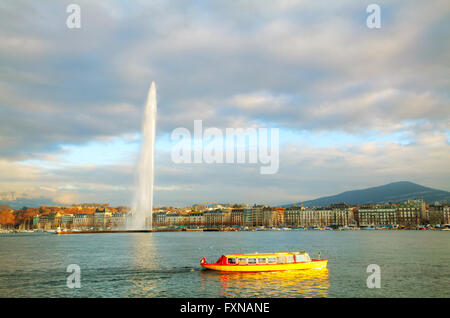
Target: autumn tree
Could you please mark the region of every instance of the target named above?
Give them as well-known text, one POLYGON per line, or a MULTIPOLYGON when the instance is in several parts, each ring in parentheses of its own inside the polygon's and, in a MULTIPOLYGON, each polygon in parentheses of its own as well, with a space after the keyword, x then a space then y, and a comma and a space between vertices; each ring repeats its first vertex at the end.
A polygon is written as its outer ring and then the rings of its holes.
POLYGON ((15 218, 9 206, 7 205, 0 205, 0 223, 1 227, 10 227, 14 226, 15 222, 15 218))

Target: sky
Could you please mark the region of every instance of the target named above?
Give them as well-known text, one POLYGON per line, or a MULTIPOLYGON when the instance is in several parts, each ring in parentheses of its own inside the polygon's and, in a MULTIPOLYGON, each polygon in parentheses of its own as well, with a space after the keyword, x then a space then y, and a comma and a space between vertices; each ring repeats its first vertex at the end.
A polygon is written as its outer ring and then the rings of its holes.
POLYGON ((205 202, 279 204, 295 202, 396 181, 410 181, 431 187, 450 191, 450 109, 449 105, 450 69, 450 4, 446 1, 376 1, 381 9, 381 29, 369 29, 366 24, 368 2, 356 0, 328 1, 281 0, 145 1, 16 1, 0 2, 0 193, 12 192, 31 198, 46 197, 62 204, 89 202, 108 202, 112 205, 130 205, 132 201, 146 95, 151 82, 155 81, 158 91, 158 108, 155 169, 155 205, 181 206, 205 202), (229 128, 267 127, 280 129, 279 170, 274 174, 263 175, 256 164, 181 164, 172 162, 171 153, 174 146, 171 134, 178 126, 193 131, 194 120, 202 120, 204 127, 229 128), (72 3, 80 4, 82 28, 68 29, 66 7, 72 3))

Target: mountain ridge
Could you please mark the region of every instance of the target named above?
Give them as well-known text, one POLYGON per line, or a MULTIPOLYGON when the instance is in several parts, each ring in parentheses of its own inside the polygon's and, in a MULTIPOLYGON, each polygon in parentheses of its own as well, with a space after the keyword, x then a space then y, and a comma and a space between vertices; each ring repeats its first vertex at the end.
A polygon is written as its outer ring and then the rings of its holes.
POLYGON ((443 202, 450 202, 450 192, 431 188, 407 181, 399 181, 379 186, 347 191, 334 195, 321 197, 311 200, 285 205, 286 206, 298 205, 301 204, 305 206, 327 206, 331 204, 343 202, 350 204, 366 204, 370 203, 375 204, 381 204, 391 202, 404 202, 410 199, 423 199, 425 202, 432 203, 436 201, 443 202))

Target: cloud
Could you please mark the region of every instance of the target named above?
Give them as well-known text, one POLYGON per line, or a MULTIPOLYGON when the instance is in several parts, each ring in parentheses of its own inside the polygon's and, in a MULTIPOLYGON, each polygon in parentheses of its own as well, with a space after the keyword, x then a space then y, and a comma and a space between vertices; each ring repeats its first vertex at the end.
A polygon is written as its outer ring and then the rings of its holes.
POLYGON ((365 24, 367 3, 363 1, 301 1, 287 0, 270 2, 252 1, 216 1, 194 4, 181 1, 139 1, 127 4, 121 1, 80 1, 83 28, 72 31, 65 26, 67 2, 18 1, 0 4, 0 129, 0 159, 4 174, 0 175, 2 189, 12 188, 35 193, 70 198, 66 193, 79 193, 73 199, 129 200, 134 161, 95 163, 91 166, 67 164, 67 146, 74 148, 95 142, 104 143, 119 137, 134 143, 140 131, 144 102, 150 82, 155 79, 158 89, 158 139, 163 140, 176 127, 192 128, 194 119, 202 119, 204 127, 279 127, 297 136, 303 133, 316 135, 325 140, 334 134, 343 133, 359 137, 346 148, 318 148, 306 143, 302 151, 289 155, 291 140, 282 140, 280 175, 265 179, 257 174, 258 169, 250 167, 225 167, 222 175, 216 175, 216 167, 182 167, 166 162, 159 169, 162 201, 186 202, 204 196, 244 200, 246 194, 249 200, 291 200, 302 195, 333 194, 345 184, 355 186, 363 185, 358 176, 361 172, 371 185, 381 183, 395 177, 410 178, 449 188, 448 181, 443 181, 443 160, 448 158, 449 100, 449 7, 446 1, 397 3, 379 1, 382 11, 382 29, 370 31, 365 24), (408 140, 408 144, 376 140, 396 133, 408 140), (231 185, 226 187, 215 181, 220 176, 231 185), (253 179, 262 185, 249 189, 253 179), (29 160, 45 161, 45 166, 29 160), (217 187, 223 197, 212 191, 217 187), (288 184, 292 190, 285 189, 281 184, 288 184), (376 166, 384 162, 392 166, 376 166))
MULTIPOLYGON (((375 142, 367 142, 356 145, 322 147, 306 142, 290 142, 281 150, 279 173, 272 175, 259 175, 259 165, 245 164, 172 164, 169 153, 160 153, 156 160, 155 193, 155 205, 182 205, 206 201, 275 204, 295 202, 333 194, 348 190, 373 186, 400 180, 408 180, 436 188, 447 189, 450 174, 447 168, 449 157, 447 135, 442 133, 425 132, 417 135, 414 143, 406 144, 391 141, 375 142)), ((134 164, 114 164, 98 166, 67 166, 55 169, 24 167, 33 171, 32 178, 28 178, 30 171, 25 171, 21 178, 16 172, 21 166, 8 164, 5 168, 11 172, 12 179, 1 179, 0 189, 9 189, 19 192, 25 189, 37 197, 41 196, 51 198, 58 202, 68 203, 67 198, 72 198, 74 202, 104 201, 113 204, 130 204, 134 186, 134 164)))

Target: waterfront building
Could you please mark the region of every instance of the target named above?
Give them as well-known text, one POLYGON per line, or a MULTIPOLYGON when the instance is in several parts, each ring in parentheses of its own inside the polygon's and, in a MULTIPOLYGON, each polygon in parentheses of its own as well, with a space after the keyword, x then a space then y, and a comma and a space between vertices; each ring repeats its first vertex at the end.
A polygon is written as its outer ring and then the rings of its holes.
POLYGON ((433 204, 430 204, 428 209, 426 213, 427 218, 426 222, 433 225, 442 224, 449 224, 450 204, 441 204, 437 202, 433 204))
POLYGON ((126 218, 127 214, 122 212, 116 212, 118 213, 113 213, 111 217, 111 225, 114 226, 121 226, 126 224, 126 218))
POLYGON ((92 227, 94 224, 94 216, 90 214, 86 214, 82 213, 83 214, 75 214, 73 218, 73 226, 76 228, 85 228, 92 227))
POLYGON ((443 208, 443 220, 442 224, 450 224, 450 204, 445 204, 443 208))
POLYGON ((308 208, 303 211, 300 226, 305 227, 325 227, 334 224, 334 216, 333 211, 328 207, 317 207, 313 208, 308 208))
POLYGON ((391 206, 378 206, 366 205, 359 208, 358 213, 358 226, 382 226, 393 225, 391 226, 397 225, 397 213, 395 208, 391 206))
POLYGON ((396 215, 398 224, 406 227, 415 226, 419 225, 424 218, 422 217, 423 213, 422 212, 423 206, 413 203, 405 203, 397 205, 396 210, 396 215))
MULTIPOLYGON (((307 228, 322 227, 363 226, 385 226, 413 228, 421 224, 437 225, 450 223, 450 204, 437 202, 427 205, 422 199, 410 200, 405 203, 373 204, 351 207, 344 203, 333 204, 328 207, 314 207, 292 206, 286 208, 257 205, 250 207, 236 204, 216 209, 209 209, 205 211, 195 211, 199 206, 193 206, 193 208, 178 209, 169 207, 154 209, 153 214, 153 225, 158 226, 176 226, 221 227, 231 226, 248 227, 303 227, 307 228)), ((129 223, 132 215, 126 207, 112 208, 105 206, 92 207, 91 205, 80 210, 81 206, 71 207, 47 207, 43 206, 38 210, 26 209, 16 210, 24 220, 19 226, 28 229, 31 225, 35 228, 54 229, 58 227, 67 228, 85 228, 108 229, 114 226, 120 226, 129 223)))
POLYGON ((190 219, 189 214, 183 213, 184 214, 180 214, 180 225, 186 226, 184 225, 189 225, 189 223, 190 219))
POLYGON ((429 205, 429 207, 426 213, 426 223, 433 224, 444 224, 444 206, 436 202, 436 203, 429 205))
POLYGON ((244 208, 233 208, 231 212, 231 224, 235 226, 244 226, 245 222, 244 221, 244 208))
POLYGON ((39 218, 39 227, 41 228, 45 228, 48 222, 48 215, 46 214, 42 215, 40 215, 39 218))
POLYGON ((422 199, 412 199, 414 200, 409 200, 407 201, 407 205, 415 207, 419 213, 419 224, 420 222, 420 221, 424 221, 425 224, 426 218, 426 213, 427 209, 426 208, 426 204, 424 200, 422 199))
POLYGON ((170 226, 177 226, 181 225, 182 221, 182 218, 180 214, 176 212, 168 212, 165 217, 165 225, 170 226))
POLYGON ((342 202, 343 203, 333 204, 330 207, 333 211, 334 222, 331 226, 339 227, 344 226, 350 226, 355 224, 355 221, 353 213, 353 208, 352 208, 348 205, 347 204, 342 202))
POLYGON ((263 210, 264 206, 260 205, 254 205, 253 207, 247 208, 244 209, 244 225, 250 227, 256 227, 263 226, 263 210))
POLYGON ((284 219, 285 213, 285 208, 279 207, 275 207, 275 209, 277 213, 277 226, 284 226, 285 222, 285 217, 284 219))
POLYGON ((223 209, 208 210, 203 213, 204 217, 205 225, 209 227, 226 226, 230 225, 231 217, 231 209, 227 208, 221 208, 223 209))
POLYGON ((62 216, 61 213, 57 212, 58 213, 49 213, 48 216, 48 225, 49 223, 51 228, 56 228, 61 226, 61 220, 62 216))
POLYGON ((243 218, 244 226, 249 227, 251 227, 253 222, 252 212, 252 208, 248 207, 244 209, 243 214, 243 218))
POLYGON ((300 223, 302 207, 296 206, 290 206, 292 207, 287 207, 284 212, 284 224, 288 227, 298 227, 300 223))
POLYGON ((61 225, 64 227, 68 227, 72 225, 73 223, 73 214, 66 214, 61 217, 61 225))
POLYGON ((341 226, 347 226, 354 225, 354 223, 353 210, 349 207, 348 207, 344 209, 333 209, 334 219, 334 223, 333 225, 338 227, 341 226))
POLYGON ((201 212, 191 212, 189 215, 189 225, 194 226, 200 226, 204 225, 205 222, 203 213, 201 212))
POLYGON ((94 226, 104 229, 111 226, 111 220, 112 214, 109 212, 105 212, 107 211, 103 208, 104 209, 97 209, 95 213, 94 214, 94 226))
POLYGON ((265 227, 273 227, 278 225, 278 212, 275 208, 269 207, 264 207, 262 210, 262 225, 265 227))
POLYGON ((60 226, 61 226, 61 214, 59 213, 48 213, 39 216, 39 223, 38 227, 40 228, 49 229, 56 228, 60 226))
POLYGON ((161 212, 154 212, 152 215, 152 221, 155 226, 162 226, 166 225, 166 216, 167 212, 163 211, 159 211, 161 212))
POLYGON ((308 207, 308 208, 296 206, 287 207, 284 212, 284 224, 288 227, 331 227, 347 226, 354 223, 353 212, 348 206, 340 204, 332 207, 308 207))

